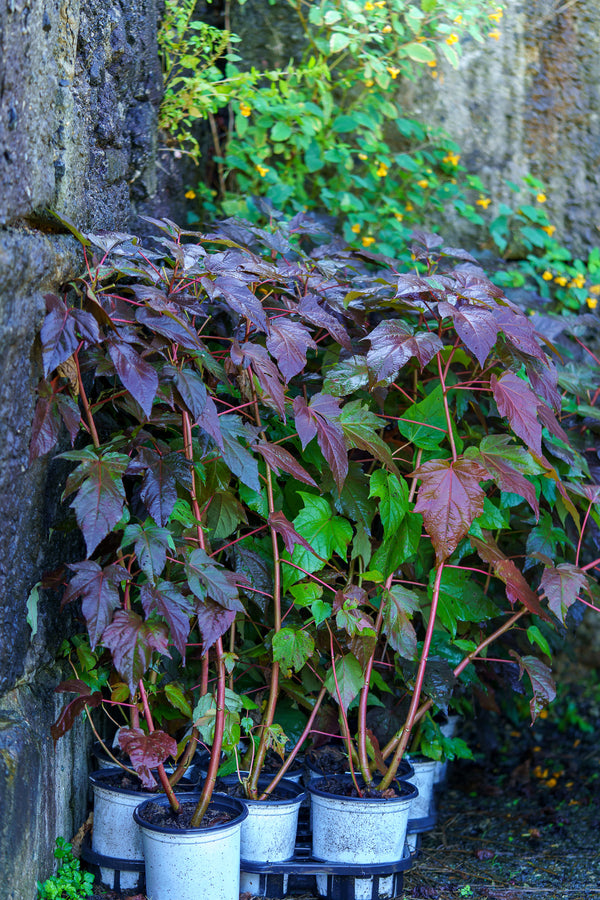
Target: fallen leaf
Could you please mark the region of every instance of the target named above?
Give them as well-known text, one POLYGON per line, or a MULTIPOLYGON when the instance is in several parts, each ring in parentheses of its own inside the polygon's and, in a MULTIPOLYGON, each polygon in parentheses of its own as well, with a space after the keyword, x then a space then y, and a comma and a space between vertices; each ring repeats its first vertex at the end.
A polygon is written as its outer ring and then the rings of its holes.
POLYGON ((496 852, 488 849, 477 849, 474 854, 478 860, 489 860, 495 858, 496 852))

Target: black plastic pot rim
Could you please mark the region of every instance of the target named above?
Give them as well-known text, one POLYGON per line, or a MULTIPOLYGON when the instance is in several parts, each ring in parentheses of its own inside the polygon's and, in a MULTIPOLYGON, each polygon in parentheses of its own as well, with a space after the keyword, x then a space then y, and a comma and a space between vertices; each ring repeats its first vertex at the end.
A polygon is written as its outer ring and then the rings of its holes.
MULTIPOLYGON (((327 776, 311 782, 307 785, 307 789, 310 793, 321 797, 347 800, 352 802, 357 801, 376 804, 383 802, 390 804, 399 801, 411 800, 418 796, 418 789, 412 784, 403 780, 395 781, 394 785, 400 792, 400 796, 394 797, 353 797, 335 793, 318 786, 333 780, 338 780, 345 784, 351 783, 352 779, 351 775, 336 775, 334 776, 327 776)), ((359 786, 363 788, 364 784, 362 779, 357 779, 359 786)))
MULTIPOLYGON (((291 800, 299 804, 305 799, 306 793, 303 787, 288 779, 282 778, 274 790, 283 792, 287 795, 284 799, 263 801, 246 798, 238 798, 251 807, 268 801, 270 806, 285 805, 289 805, 291 800)), ((237 774, 232 774, 219 778, 217 784, 221 783, 226 786, 241 784, 237 774)), ((273 778, 269 775, 260 775, 258 781, 258 788, 259 792, 264 790, 271 782, 273 778)), ((243 772, 242 775, 248 774, 243 772)))
MULTIPOLYGON (((157 772, 153 770, 158 783, 156 791, 143 788, 136 790, 120 787, 105 783, 105 781, 115 775, 124 772, 120 767, 114 766, 100 769, 89 774, 89 782, 95 787, 117 794, 153 799, 165 795, 158 779, 157 772)), ((190 791, 197 788, 197 784, 188 781, 190 791)), ((186 784, 186 777, 184 774, 182 781, 186 784)), ((181 788, 181 781, 179 785, 181 788)))
MULTIPOLYGON (((152 802, 164 806, 169 804, 168 798, 164 795, 146 800, 136 807, 133 813, 134 820, 139 826, 152 831, 167 834, 193 835, 202 832, 220 832, 242 823, 248 817, 248 809, 242 801, 223 794, 215 793, 212 797, 209 805, 209 809, 235 814, 235 818, 227 822, 205 828, 177 828, 161 825, 156 825, 146 820, 143 815, 144 811, 152 802)), ((192 803, 197 804, 200 798, 200 793, 185 793, 174 795, 182 803, 192 803)))
MULTIPOLYGON (((408 759, 404 758, 401 762, 396 775, 396 781, 405 781, 414 775, 414 769, 408 759)), ((319 775, 321 777, 330 777, 334 778, 342 775, 352 775, 349 771, 334 773, 335 772, 326 773, 308 760, 307 758, 305 762, 306 767, 312 772, 319 775)))

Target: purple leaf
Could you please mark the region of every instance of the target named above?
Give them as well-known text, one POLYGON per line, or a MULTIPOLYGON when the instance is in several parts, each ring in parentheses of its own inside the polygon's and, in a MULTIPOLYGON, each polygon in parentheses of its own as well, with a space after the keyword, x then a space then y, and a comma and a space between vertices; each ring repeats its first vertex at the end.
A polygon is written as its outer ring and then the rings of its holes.
POLYGON ((206 653, 209 648, 213 646, 220 637, 227 632, 235 620, 236 614, 235 610, 227 609, 207 598, 203 602, 196 605, 196 610, 199 627, 202 633, 203 639, 202 654, 206 653))
POLYGON ((518 452, 525 453, 523 449, 511 443, 510 435, 493 435, 484 439, 476 452, 476 457, 487 470, 491 478, 503 492, 517 494, 527 501, 539 520, 539 507, 534 486, 518 471, 511 465, 509 460, 518 459, 518 452))
POLYGON ((545 363, 547 357, 541 348, 535 335, 534 327, 528 318, 523 313, 518 313, 507 307, 500 307, 493 312, 499 328, 516 349, 545 363))
POLYGON ((215 296, 220 296, 232 310, 248 320, 259 330, 263 332, 268 332, 267 319, 261 303, 243 281, 229 275, 218 275, 214 281, 215 296))
POLYGON ((588 589, 588 582, 585 574, 579 567, 566 563, 562 563, 557 566, 547 566, 544 570, 541 580, 540 587, 547 598, 549 608, 564 624, 568 610, 579 598, 582 591, 588 589))
POLYGON ((143 447, 139 452, 138 457, 131 461, 127 470, 128 474, 144 473, 140 496, 149 513, 157 524, 163 526, 167 523, 177 500, 176 481, 181 481, 184 476, 184 471, 187 470, 187 483, 189 483, 189 471, 184 457, 177 453, 169 453, 162 455, 151 448, 143 447))
POLYGON ((307 348, 316 349, 317 347, 307 328, 298 322, 283 316, 270 319, 269 328, 269 335, 266 342, 268 350, 277 360, 278 366, 286 382, 295 375, 301 372, 306 364, 307 348))
POLYGON ((317 487, 316 482, 300 464, 293 455, 283 448, 281 445, 269 443, 264 441, 259 441, 255 446, 257 451, 261 454, 270 467, 277 473, 281 470, 290 474, 298 480, 312 486, 317 487))
POLYGON ((311 545, 297 532, 292 523, 288 521, 283 512, 279 511, 269 514, 268 523, 282 538, 287 551, 292 554, 295 545, 298 544, 313 552, 311 545))
POLYGON ((51 384, 42 379, 38 387, 38 399, 35 410, 29 450, 29 464, 52 449, 57 443, 60 433, 60 418, 57 400, 57 396, 54 392, 51 384))
POLYGON ((118 740, 121 750, 129 756, 133 767, 139 775, 143 785, 150 789, 157 785, 151 771, 170 757, 175 759, 177 755, 177 743, 174 738, 162 731, 154 731, 148 734, 138 728, 120 728, 118 740))
POLYGON ((414 356, 419 362, 421 369, 442 349, 443 345, 437 334, 429 332, 420 332, 414 333, 402 323, 397 321, 383 321, 372 331, 368 338, 371 343, 371 347, 367 354, 368 365, 373 369, 380 380, 395 376, 401 368, 409 362, 414 356))
POLYGON ((471 536, 470 542, 484 562, 491 563, 495 575, 503 581, 506 587, 506 595, 512 605, 518 602, 522 603, 528 610, 548 622, 549 617, 541 605, 538 597, 529 585, 523 575, 512 560, 507 558, 497 545, 492 536, 484 532, 485 541, 471 536))
MULTIPOLYGON (((74 472, 68 478, 65 493, 65 497, 78 488, 78 492, 71 506, 75 511, 78 524, 84 536, 89 557, 101 541, 107 536, 122 517, 125 494, 122 477, 129 463, 128 456, 116 453, 106 453, 101 458, 91 454, 89 458, 84 459, 74 472)), ((60 455, 66 458, 72 458, 71 451, 60 455)))
POLYGON ((76 330, 79 335, 88 345, 99 343, 101 338, 99 327, 97 321, 91 313, 75 308, 71 310, 71 314, 76 326, 76 330))
POLYGON ((61 683, 55 688, 55 692, 67 692, 78 693, 77 697, 68 703, 62 710, 57 720, 52 725, 50 729, 52 737, 55 742, 70 730, 79 718, 82 711, 87 707, 95 708, 101 705, 103 698, 100 691, 92 692, 90 687, 84 682, 78 679, 72 679, 61 683))
POLYGON ((102 642, 112 653, 115 667, 128 686, 132 697, 135 693, 138 683, 149 667, 153 650, 169 657, 167 628, 163 623, 148 624, 136 613, 131 610, 120 609, 115 613, 112 621, 106 628, 102 636, 102 642))
POLYGON ((344 433, 339 421, 341 412, 339 400, 327 394, 320 393, 313 396, 308 406, 302 395, 294 398, 293 405, 296 427, 304 449, 315 435, 324 456, 332 471, 333 477, 340 492, 348 471, 348 453, 344 437, 344 433))
POLYGON ((319 304, 319 297, 314 294, 306 294, 299 302, 297 311, 304 319, 320 328, 324 328, 334 340, 347 350, 351 351, 352 347, 350 338, 344 326, 338 319, 319 304))
POLYGON ((541 455, 541 442, 542 428, 537 417, 537 411, 538 401, 536 396, 528 385, 512 372, 507 372, 498 380, 493 373, 490 380, 492 390, 500 415, 508 418, 511 427, 515 434, 523 440, 525 444, 539 456, 541 455))
POLYGON ((112 340, 108 342, 108 351, 117 372, 123 384, 142 408, 147 418, 151 418, 152 406, 158 387, 158 375, 152 366, 147 362, 128 344, 122 341, 112 340))
POLYGON ((188 582, 190 588, 197 598, 203 602, 207 596, 226 609, 243 612, 243 606, 239 598, 239 593, 236 585, 231 583, 227 576, 229 573, 223 567, 208 556, 204 550, 197 548, 191 552, 185 565, 185 569, 188 582))
POLYGON ((92 651, 99 641, 105 628, 110 623, 113 611, 121 606, 119 586, 122 581, 129 580, 130 576, 126 569, 117 565, 112 565, 103 569, 95 561, 88 560, 68 566, 75 572, 63 595, 63 604, 82 598, 82 613, 85 619, 92 651))
POLYGON ((451 317, 456 331, 458 335, 465 345, 475 356, 482 368, 497 338, 498 327, 491 312, 482 307, 471 305, 454 306, 445 301, 438 304, 439 315, 451 317))
POLYGON ((75 322, 68 307, 60 298, 52 294, 45 295, 48 312, 44 320, 41 330, 41 335, 44 375, 48 376, 56 367, 67 360, 78 349, 79 341, 75 329, 75 322))
POLYGON ((568 446, 570 446, 570 441, 568 436, 562 428, 552 410, 544 403, 540 403, 537 407, 537 414, 540 421, 548 430, 552 434, 568 446))
POLYGON ((284 422, 286 421, 284 388, 278 368, 269 356, 265 348, 261 346, 247 342, 242 345, 240 349, 243 354, 245 363, 249 364, 258 381, 263 393, 263 400, 271 400, 284 422))
POLYGON ((77 402, 70 396, 61 393, 56 395, 56 399, 60 415, 70 435, 72 447, 79 430, 81 419, 81 414, 77 402))
POLYGON ((171 313, 159 314, 145 308, 137 308, 136 313, 136 319, 151 331, 188 350, 196 350, 201 349, 202 345, 195 330, 192 325, 171 313))
POLYGON ((509 650, 510 654, 519 662, 521 677, 524 670, 529 677, 532 685, 533 695, 530 706, 532 721, 536 719, 543 708, 553 701, 556 695, 556 689, 550 668, 540 660, 532 656, 525 656, 521 657, 513 650, 509 650))
POLYGON ((546 365, 541 365, 537 363, 527 366, 527 372, 532 386, 534 390, 555 412, 559 413, 562 405, 562 400, 560 392, 558 389, 558 372, 553 362, 547 360, 546 365))
POLYGON ((211 397, 207 396, 205 407, 201 413, 197 418, 197 424, 212 437, 217 446, 222 450, 224 449, 224 444, 220 426, 220 420, 215 403, 211 397))
POLYGON ((165 365, 162 370, 162 376, 169 380, 175 387, 184 405, 196 421, 205 408, 207 400, 207 391, 200 374, 190 368, 178 369, 170 365, 165 365))
POLYGON ((194 611, 190 602, 179 590, 175 585, 165 581, 159 581, 155 586, 148 584, 141 587, 140 596, 145 615, 147 619, 154 610, 167 622, 171 640, 184 659, 185 657, 187 640, 190 630, 190 619, 194 611))

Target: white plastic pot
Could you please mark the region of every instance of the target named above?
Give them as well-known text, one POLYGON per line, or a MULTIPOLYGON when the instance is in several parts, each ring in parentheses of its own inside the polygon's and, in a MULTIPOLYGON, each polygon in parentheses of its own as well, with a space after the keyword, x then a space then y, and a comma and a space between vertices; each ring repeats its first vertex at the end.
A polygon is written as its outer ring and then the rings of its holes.
MULTIPOLYGON (((234 818, 229 822, 208 828, 186 829, 169 828, 148 822, 144 816, 148 803, 155 802, 161 805, 168 805, 168 800, 164 795, 152 801, 145 801, 134 811, 134 819, 141 831, 145 863, 147 900, 239 900, 240 873, 239 868, 241 827, 248 814, 246 807, 241 801, 219 794, 214 794, 209 808, 234 814, 234 818)), ((198 803, 200 794, 176 794, 180 801, 198 803)))
MULTIPOLYGON (((325 771, 319 765, 315 758, 308 755, 305 758, 305 767, 306 771, 305 784, 317 780, 326 776, 335 776, 339 774, 351 775, 350 771, 347 767, 347 759, 344 755, 340 753, 339 761, 340 763, 339 768, 335 771, 325 771)), ((412 767, 406 759, 402 759, 400 763, 396 775, 396 780, 407 780, 412 773, 412 767)))
MULTIPOLYGON (((413 803, 410 812, 410 820, 417 820, 430 817, 432 809, 434 778, 436 770, 437 762, 423 757, 411 757, 409 761, 414 771, 413 775, 407 780, 418 789, 418 796, 413 803)), ((415 852, 417 845, 417 833, 411 833, 409 828, 407 840, 411 853, 415 852)))
MULTIPOLYGON (((451 738, 455 736, 460 719, 459 715, 454 714, 447 717, 447 721, 440 725, 440 731, 444 737, 451 738)), ((435 785, 443 784, 447 778, 448 768, 449 764, 448 761, 439 761, 436 765, 434 780, 435 785)))
MULTIPOLYGON (((311 797, 312 817, 312 853, 315 858, 329 862, 355 864, 370 864, 395 863, 403 857, 409 813, 417 795, 417 789, 407 782, 396 782, 401 795, 390 799, 347 797, 330 793, 325 788, 330 778, 312 781, 308 786, 311 797)), ((355 878, 355 900, 371 900, 373 878, 355 878)), ((379 898, 392 896, 394 878, 390 877, 379 880, 379 898)), ((317 888, 320 896, 327 896, 327 875, 317 875, 317 888)), ((336 776, 336 780, 350 781, 349 776, 336 776)))

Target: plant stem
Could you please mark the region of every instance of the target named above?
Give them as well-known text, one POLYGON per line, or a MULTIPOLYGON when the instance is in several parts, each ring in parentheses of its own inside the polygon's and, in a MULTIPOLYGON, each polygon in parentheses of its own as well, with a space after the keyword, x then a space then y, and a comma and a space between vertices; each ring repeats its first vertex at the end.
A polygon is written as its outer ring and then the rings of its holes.
POLYGON ((220 763, 224 732, 225 714, 226 671, 223 659, 223 648, 222 637, 216 641, 217 666, 217 684, 215 721, 213 741, 210 761, 206 778, 200 799, 191 820, 191 828, 199 828, 212 796, 220 763))
MULTIPOLYGON (((375 625, 376 638, 373 650, 367 662, 360 696, 358 712, 358 757, 361 773, 366 784, 371 785, 372 777, 370 769, 366 743, 367 731, 366 717, 370 682, 377 644, 383 620, 386 599, 385 592, 382 597, 375 625)), ((384 591, 390 591, 393 578, 393 573, 385 580, 384 591)))
MULTIPOLYGON (((163 765, 161 762, 158 766, 158 773, 161 784, 166 794, 173 812, 178 813, 180 809, 180 805, 174 793, 163 765)), ((139 684, 139 688, 145 716, 150 734, 155 730, 151 713, 143 681, 140 679, 139 684)))

